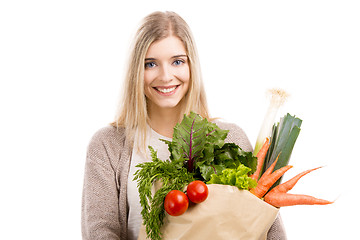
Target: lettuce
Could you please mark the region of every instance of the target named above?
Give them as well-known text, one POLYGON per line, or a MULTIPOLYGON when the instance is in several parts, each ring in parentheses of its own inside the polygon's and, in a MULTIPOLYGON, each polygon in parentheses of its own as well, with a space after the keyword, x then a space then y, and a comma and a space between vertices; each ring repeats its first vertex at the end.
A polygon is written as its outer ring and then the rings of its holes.
POLYGON ((256 187, 257 183, 255 180, 248 176, 248 175, 251 170, 251 169, 242 164, 241 164, 235 169, 230 169, 232 168, 225 169, 219 174, 212 174, 210 180, 206 183, 211 184, 221 184, 235 186, 239 188, 239 189, 248 190, 252 188, 256 187))

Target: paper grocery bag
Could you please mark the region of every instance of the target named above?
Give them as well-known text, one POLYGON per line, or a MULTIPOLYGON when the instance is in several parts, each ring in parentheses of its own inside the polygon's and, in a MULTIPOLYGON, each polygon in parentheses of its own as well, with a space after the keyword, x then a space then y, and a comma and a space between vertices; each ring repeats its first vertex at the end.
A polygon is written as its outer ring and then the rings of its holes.
MULTIPOLYGON (((202 203, 191 205, 187 211, 182 215, 174 217, 167 214, 164 219, 164 223, 162 230, 164 240, 197 240, 201 239, 216 240, 234 240, 238 239, 255 240, 265 240, 269 230, 276 218, 279 210, 253 195, 253 194, 246 190, 240 190, 236 187, 227 185, 208 184, 209 193, 208 198, 202 203)), ((146 240, 146 235, 145 228, 143 225, 140 230, 138 240, 146 240)))

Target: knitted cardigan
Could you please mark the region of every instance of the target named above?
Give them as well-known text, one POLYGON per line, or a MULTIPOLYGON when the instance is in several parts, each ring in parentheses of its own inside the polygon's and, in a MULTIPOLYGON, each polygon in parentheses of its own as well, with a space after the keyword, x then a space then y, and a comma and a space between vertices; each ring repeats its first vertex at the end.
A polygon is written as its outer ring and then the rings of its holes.
MULTIPOLYGON (((82 236, 83 240, 97 240, 101 239, 112 240, 127 240, 127 218, 128 214, 127 197, 127 187, 128 175, 132 152, 132 144, 126 139, 124 129, 107 126, 96 132, 92 138, 88 146, 85 166, 81 216, 82 236)), ((247 137, 241 128, 234 124, 220 122, 216 122, 220 128, 230 130, 225 142, 233 142, 240 146, 244 151, 252 151, 251 145, 247 137)), ((280 240, 287 239, 280 216, 278 216, 268 233, 268 240, 280 240)))

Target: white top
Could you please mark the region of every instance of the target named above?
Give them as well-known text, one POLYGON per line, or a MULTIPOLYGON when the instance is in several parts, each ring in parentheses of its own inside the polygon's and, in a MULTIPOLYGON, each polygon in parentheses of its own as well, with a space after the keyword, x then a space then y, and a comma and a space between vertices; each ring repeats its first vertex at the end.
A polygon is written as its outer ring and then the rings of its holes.
MULTIPOLYGON (((136 151, 137 147, 135 144, 138 142, 135 140, 134 148, 133 149, 130 166, 127 189, 127 202, 129 207, 128 226, 128 240, 137 240, 140 228, 142 224, 141 208, 139 195, 137 186, 137 182, 133 180, 134 178, 134 174, 138 168, 134 167, 138 164, 151 161, 150 151, 146 148, 147 152, 146 156, 136 151)), ((158 139, 163 139, 171 141, 171 138, 166 137, 159 134, 152 129, 148 128, 150 129, 150 135, 146 142, 146 146, 152 146, 157 153, 158 158, 162 160, 169 159, 170 154, 168 150, 168 145, 158 139)))

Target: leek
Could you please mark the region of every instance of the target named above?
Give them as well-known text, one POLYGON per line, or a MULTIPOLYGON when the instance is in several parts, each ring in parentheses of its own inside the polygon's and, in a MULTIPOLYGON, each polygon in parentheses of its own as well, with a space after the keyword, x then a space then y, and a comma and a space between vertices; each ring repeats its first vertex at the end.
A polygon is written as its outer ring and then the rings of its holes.
POLYGON ((269 107, 268 108, 261 127, 256 141, 255 148, 253 154, 256 156, 259 150, 260 150, 266 139, 270 137, 277 113, 280 107, 286 100, 288 96, 288 95, 284 90, 280 89, 271 89, 267 91, 271 95, 269 107))
MULTIPOLYGON (((273 125, 272 132, 270 139, 271 144, 270 145, 268 152, 264 161, 263 172, 273 163, 278 156, 279 156, 278 160, 275 166, 274 171, 284 166, 288 165, 289 160, 293 149, 301 128, 302 120, 298 118, 287 113, 284 117, 282 117, 278 123, 273 125)), ((276 186, 281 182, 281 177, 272 187, 272 188, 276 186)))

